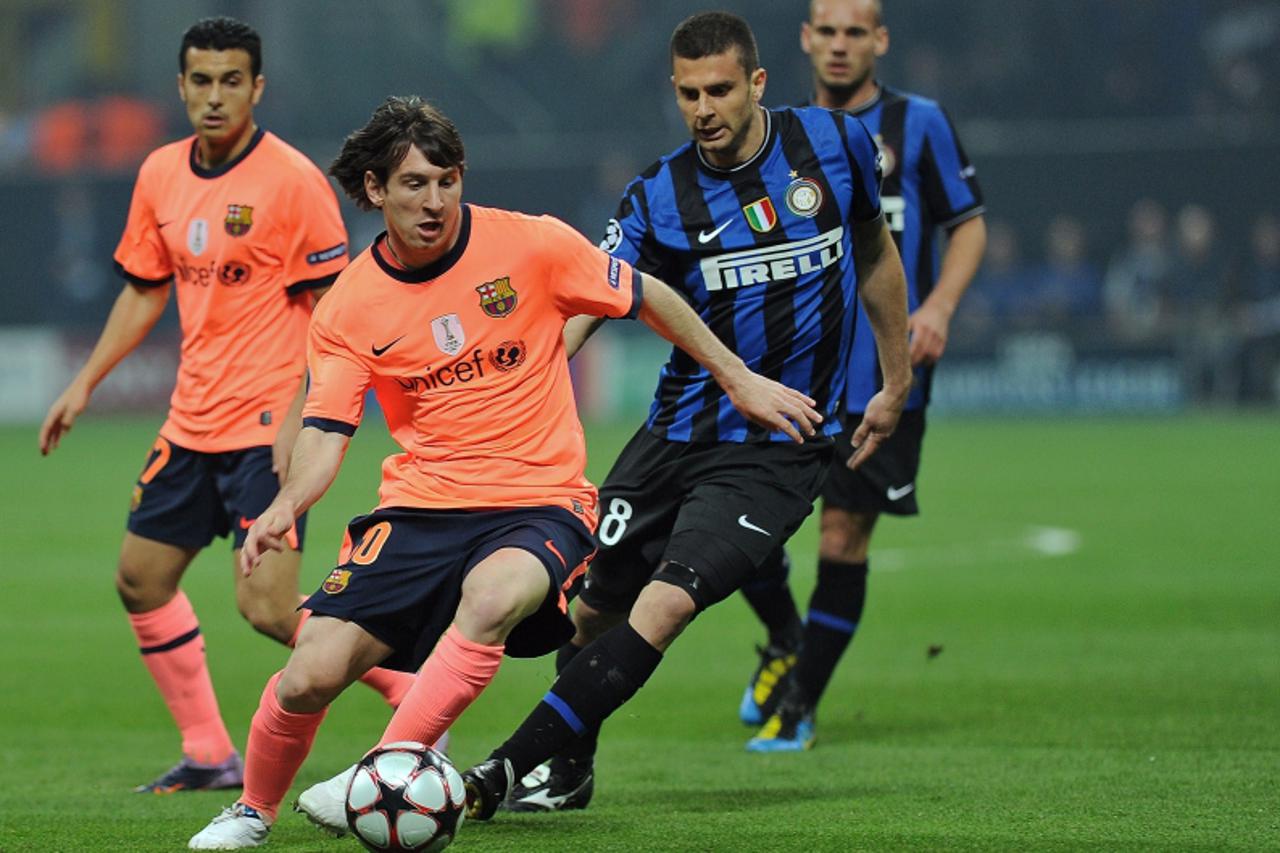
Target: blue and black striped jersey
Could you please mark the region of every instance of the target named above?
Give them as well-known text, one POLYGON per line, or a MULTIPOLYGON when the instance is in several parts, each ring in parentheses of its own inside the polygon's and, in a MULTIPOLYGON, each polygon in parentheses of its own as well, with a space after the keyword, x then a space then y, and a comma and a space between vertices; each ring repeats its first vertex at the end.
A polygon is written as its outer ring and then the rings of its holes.
MULTIPOLYGON (((870 221, 881 215, 876 143, 860 121, 828 110, 787 108, 766 111, 766 139, 758 154, 728 171, 709 166, 691 142, 660 159, 627 187, 601 247, 670 285, 686 299, 712 331, 752 369, 810 395, 826 419, 822 429, 829 435, 839 431, 840 402, 844 392, 856 296, 852 223, 870 221)), ((785 441, 789 437, 751 424, 736 411, 710 374, 677 347, 661 370, 647 426, 655 435, 672 441, 705 442, 785 441)))
MULTIPOLYGON (((935 240, 938 228, 949 229, 984 212, 981 191, 972 167, 944 110, 935 101, 883 87, 877 97, 867 105, 850 112, 868 127, 882 153, 883 177, 881 204, 901 255, 907 278, 909 311, 914 311, 932 291, 937 275, 938 255, 935 240)), ((847 386, 847 410, 859 414, 883 383, 869 319, 859 305, 847 386)), ((916 368, 913 387, 905 408, 916 409, 928 404, 933 368, 916 368)))

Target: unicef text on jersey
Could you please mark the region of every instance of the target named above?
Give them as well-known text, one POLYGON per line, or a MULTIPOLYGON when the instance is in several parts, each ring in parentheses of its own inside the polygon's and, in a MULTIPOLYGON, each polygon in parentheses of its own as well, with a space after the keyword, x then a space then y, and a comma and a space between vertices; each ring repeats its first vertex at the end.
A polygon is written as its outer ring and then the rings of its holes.
POLYGON ((818 236, 776 245, 726 253, 706 258, 701 261, 701 270, 706 290, 710 292, 790 279, 825 269, 840 260, 844 256, 843 226, 839 226, 818 236))

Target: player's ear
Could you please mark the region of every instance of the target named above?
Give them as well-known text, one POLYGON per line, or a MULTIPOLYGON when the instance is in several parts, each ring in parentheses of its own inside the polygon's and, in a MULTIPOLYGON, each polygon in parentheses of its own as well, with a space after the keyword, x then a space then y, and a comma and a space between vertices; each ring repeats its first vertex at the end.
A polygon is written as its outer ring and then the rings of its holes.
POLYGON ((265 85, 265 79, 264 75, 260 74, 254 78, 251 99, 251 104, 256 107, 260 101, 264 91, 265 85))
POLYGON ((186 96, 184 84, 184 79, 185 75, 184 72, 180 71, 177 76, 177 83, 180 100, 185 104, 186 102, 186 96))
POLYGON ((875 56, 880 57, 886 55, 889 49, 889 31, 887 27, 881 26, 874 31, 876 36, 874 50, 875 56))
POLYGON ((367 170, 364 174, 364 188, 369 202, 376 208, 381 209, 383 205, 385 196, 384 189, 374 172, 367 170))
POLYGON ((751 76, 752 102, 757 104, 762 100, 765 88, 767 77, 767 71, 762 67, 758 67, 751 76))
POLYGON ((802 51, 807 55, 811 53, 811 31, 809 21, 803 21, 800 33, 800 43, 802 51))

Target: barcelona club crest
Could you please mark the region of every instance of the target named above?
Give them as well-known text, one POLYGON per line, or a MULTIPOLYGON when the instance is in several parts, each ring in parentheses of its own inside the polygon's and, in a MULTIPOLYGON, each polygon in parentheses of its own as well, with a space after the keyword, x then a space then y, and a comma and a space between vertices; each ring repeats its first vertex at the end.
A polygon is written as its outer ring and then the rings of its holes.
POLYGON ((252 226, 252 219, 253 207, 239 204, 228 204, 228 211, 224 223, 225 230, 230 236, 239 237, 248 233, 252 226))
POLYGON ((774 228, 778 221, 777 213, 770 198, 764 197, 742 208, 744 215, 752 229, 758 233, 766 233, 774 228))
POLYGON ((480 306, 487 315, 496 318, 501 318, 509 315, 517 307, 517 294, 512 287, 508 276, 477 286, 476 290, 480 295, 480 306))
POLYGON ((347 588, 352 572, 349 570, 339 569, 335 568, 325 580, 322 584, 322 590, 326 593, 331 595, 340 593, 347 588))

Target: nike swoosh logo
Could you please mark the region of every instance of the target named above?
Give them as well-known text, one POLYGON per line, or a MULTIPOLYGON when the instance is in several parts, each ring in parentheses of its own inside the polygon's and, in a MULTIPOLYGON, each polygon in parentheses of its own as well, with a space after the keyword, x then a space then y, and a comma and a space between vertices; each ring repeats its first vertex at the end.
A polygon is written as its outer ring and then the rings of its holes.
POLYGON ((403 339, 404 335, 402 335, 381 348, 375 345, 371 345, 372 352, 375 357, 381 356, 397 343, 403 339))
POLYGON ((732 218, 717 227, 709 233, 704 231, 700 231, 697 238, 700 244, 705 244, 713 240, 733 222, 732 218))
POLYGON ((257 518, 249 518, 241 517, 239 521, 239 525, 241 529, 248 530, 256 522, 257 518))
POLYGON ((888 487, 886 493, 887 498, 891 501, 896 501, 909 494, 914 490, 914 483, 909 483, 901 487, 888 487))
POLYGON ((737 523, 743 528, 757 532, 770 537, 772 535, 766 530, 750 522, 746 514, 742 514, 737 520, 737 523))

